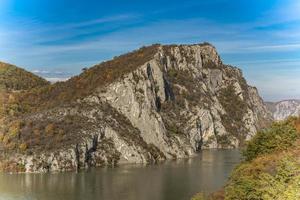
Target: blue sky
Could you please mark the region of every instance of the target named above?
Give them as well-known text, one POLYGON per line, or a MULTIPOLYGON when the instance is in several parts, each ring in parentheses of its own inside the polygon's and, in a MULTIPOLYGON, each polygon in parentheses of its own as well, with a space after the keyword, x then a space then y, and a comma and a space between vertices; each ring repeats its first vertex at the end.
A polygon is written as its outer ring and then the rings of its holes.
POLYGON ((161 0, 146 1, 142 0, 113 0, 109 1, 95 0, 53 0, 49 1, 41 0, 0 0, 0 60, 14 64, 53 80, 62 79, 80 73, 81 69, 111 58, 144 45, 155 43, 198 43, 207 41, 216 46, 224 62, 241 68, 247 80, 251 85, 255 85, 265 100, 277 100, 293 98, 300 98, 300 1, 294 0, 242 0, 238 1, 226 0, 184 0, 175 0, 171 1, 161 0))

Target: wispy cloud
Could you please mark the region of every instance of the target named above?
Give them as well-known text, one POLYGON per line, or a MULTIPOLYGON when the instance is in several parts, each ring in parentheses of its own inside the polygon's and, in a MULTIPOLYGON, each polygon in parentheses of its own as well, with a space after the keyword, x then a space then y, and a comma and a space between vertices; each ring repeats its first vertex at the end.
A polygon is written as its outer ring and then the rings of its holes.
POLYGON ((274 45, 270 45, 254 46, 243 48, 246 50, 251 50, 258 51, 256 50, 262 51, 275 50, 279 51, 290 50, 295 50, 300 49, 300 43, 295 43, 293 44, 284 44, 274 45))
MULTIPOLYGON (((206 41, 213 43, 217 48, 227 63, 237 65, 243 68, 246 76, 251 83, 262 89, 263 93, 266 98, 274 96, 275 90, 271 89, 271 82, 278 78, 279 69, 289 71, 296 70, 300 56, 300 16, 299 12, 300 6, 299 0, 287 0, 284 6, 281 2, 274 5, 273 9, 260 14, 251 20, 224 20, 208 16, 201 15, 201 11, 181 18, 178 14, 182 9, 191 10, 197 6, 204 7, 208 5, 213 9, 215 4, 221 3, 225 5, 226 0, 216 0, 212 2, 190 1, 183 6, 174 3, 167 7, 160 7, 152 11, 136 13, 129 12, 121 14, 98 17, 87 20, 75 20, 75 22, 58 23, 44 22, 34 18, 28 19, 15 19, 14 26, 9 23, 0 23, 0 55, 5 61, 36 70, 35 73, 54 80, 65 78, 80 72, 80 69, 136 48, 153 43, 195 43, 206 41), (265 79, 259 77, 268 70, 269 76, 265 79), (64 72, 61 75, 55 72, 64 72), (271 71, 272 67, 277 70, 271 71)), ((285 85, 298 83, 294 76, 290 75, 295 82, 287 81, 285 85)), ((288 78, 287 75, 279 79, 288 78)))
POLYGON ((67 81, 69 78, 64 78, 50 77, 46 78, 48 77, 45 78, 45 79, 50 82, 52 83, 59 82, 67 81))

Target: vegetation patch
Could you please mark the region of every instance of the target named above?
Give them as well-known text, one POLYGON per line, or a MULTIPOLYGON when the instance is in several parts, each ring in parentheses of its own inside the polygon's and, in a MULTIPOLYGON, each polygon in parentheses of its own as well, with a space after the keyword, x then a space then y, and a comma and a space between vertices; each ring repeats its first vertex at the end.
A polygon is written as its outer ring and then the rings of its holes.
POLYGON ((248 143, 245 150, 244 149, 243 154, 246 160, 250 161, 260 155, 272 153, 279 150, 283 151, 286 150, 294 145, 294 143, 300 136, 297 131, 294 125, 294 118, 290 118, 289 120, 282 122, 276 122, 269 128, 258 132, 248 143))
POLYGON ((244 101, 236 94, 234 86, 231 83, 228 87, 224 88, 219 91, 218 98, 220 102, 226 113, 222 115, 221 114, 222 123, 228 133, 238 139, 239 141, 240 146, 242 146, 246 137, 246 135, 248 131, 245 127, 243 120, 244 115, 247 111, 247 103, 244 101))
POLYGON ((17 90, 26 90, 30 89, 47 85, 49 85, 49 82, 31 73, 12 65, 0 62, 0 91, 17 90))
POLYGON ((277 200, 296 200, 300 199, 300 162, 299 158, 300 152, 300 118, 291 118, 283 122, 277 122, 275 123, 267 129, 258 133, 247 145, 243 153, 245 159, 232 173, 223 191, 217 192, 208 197, 205 197, 200 194, 195 196, 192 200, 277 200))

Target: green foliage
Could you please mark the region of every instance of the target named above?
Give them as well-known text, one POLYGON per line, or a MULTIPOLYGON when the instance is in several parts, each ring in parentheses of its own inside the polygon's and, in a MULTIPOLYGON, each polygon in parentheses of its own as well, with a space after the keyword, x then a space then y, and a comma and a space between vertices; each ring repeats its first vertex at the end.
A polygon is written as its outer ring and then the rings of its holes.
POLYGON ((24 90, 31 89, 36 87, 48 85, 49 83, 45 80, 31 73, 12 65, 0 62, 0 90, 24 90))
POLYGON ((201 193, 199 193, 197 194, 190 199, 192 200, 205 200, 204 195, 201 193))
POLYGON ((294 141, 299 138, 299 135, 296 130, 294 126, 289 122, 277 122, 279 123, 274 123, 269 129, 263 130, 257 133, 248 143, 246 148, 243 152, 243 155, 247 161, 249 161, 255 158, 259 155, 271 153, 278 150, 285 150, 292 146, 293 146, 294 141))
POLYGON ((214 200, 300 200, 300 162, 299 158, 300 152, 300 140, 299 136, 300 126, 300 119, 294 117, 282 122, 275 123, 265 130, 258 132, 254 138, 248 143, 246 148, 243 153, 246 160, 234 169, 225 187, 225 193, 220 193, 220 195, 213 194, 209 199, 214 200))
POLYGON ((300 163, 298 158, 300 151, 299 146, 299 127, 300 121, 296 118, 291 118, 287 121, 274 123, 270 128, 257 133, 255 137, 248 143, 246 148, 243 153, 245 157, 246 162, 241 163, 233 172, 227 185, 225 188, 225 200, 295 200, 300 199, 300 163))
POLYGON ((291 157, 286 157, 287 155, 278 159, 275 154, 274 156, 261 158, 254 162, 241 164, 233 173, 227 186, 226 187, 226 194, 225 200, 290 200, 294 200, 299 199, 299 194, 300 166, 298 162, 291 157))
POLYGON ((223 148, 227 148, 232 146, 232 141, 233 139, 231 135, 216 135, 216 137, 218 144, 222 146, 223 148))
POLYGON ((218 97, 219 100, 226 113, 225 114, 221 116, 223 125, 230 134, 235 137, 239 140, 241 146, 242 146, 245 139, 245 135, 246 135, 248 131, 244 127, 243 118, 247 110, 247 105, 245 101, 244 101, 236 94, 234 86, 231 83, 229 86, 220 90, 218 97))

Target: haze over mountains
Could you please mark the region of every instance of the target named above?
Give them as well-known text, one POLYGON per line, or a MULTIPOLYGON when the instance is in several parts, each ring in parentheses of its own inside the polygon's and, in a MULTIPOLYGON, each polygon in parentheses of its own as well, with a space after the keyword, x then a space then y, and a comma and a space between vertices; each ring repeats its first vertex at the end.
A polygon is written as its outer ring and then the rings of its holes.
POLYGON ((285 100, 277 102, 266 102, 266 104, 268 108, 272 113, 275 120, 283 120, 291 116, 296 116, 297 118, 300 114, 300 100, 293 99, 291 100, 285 100))

